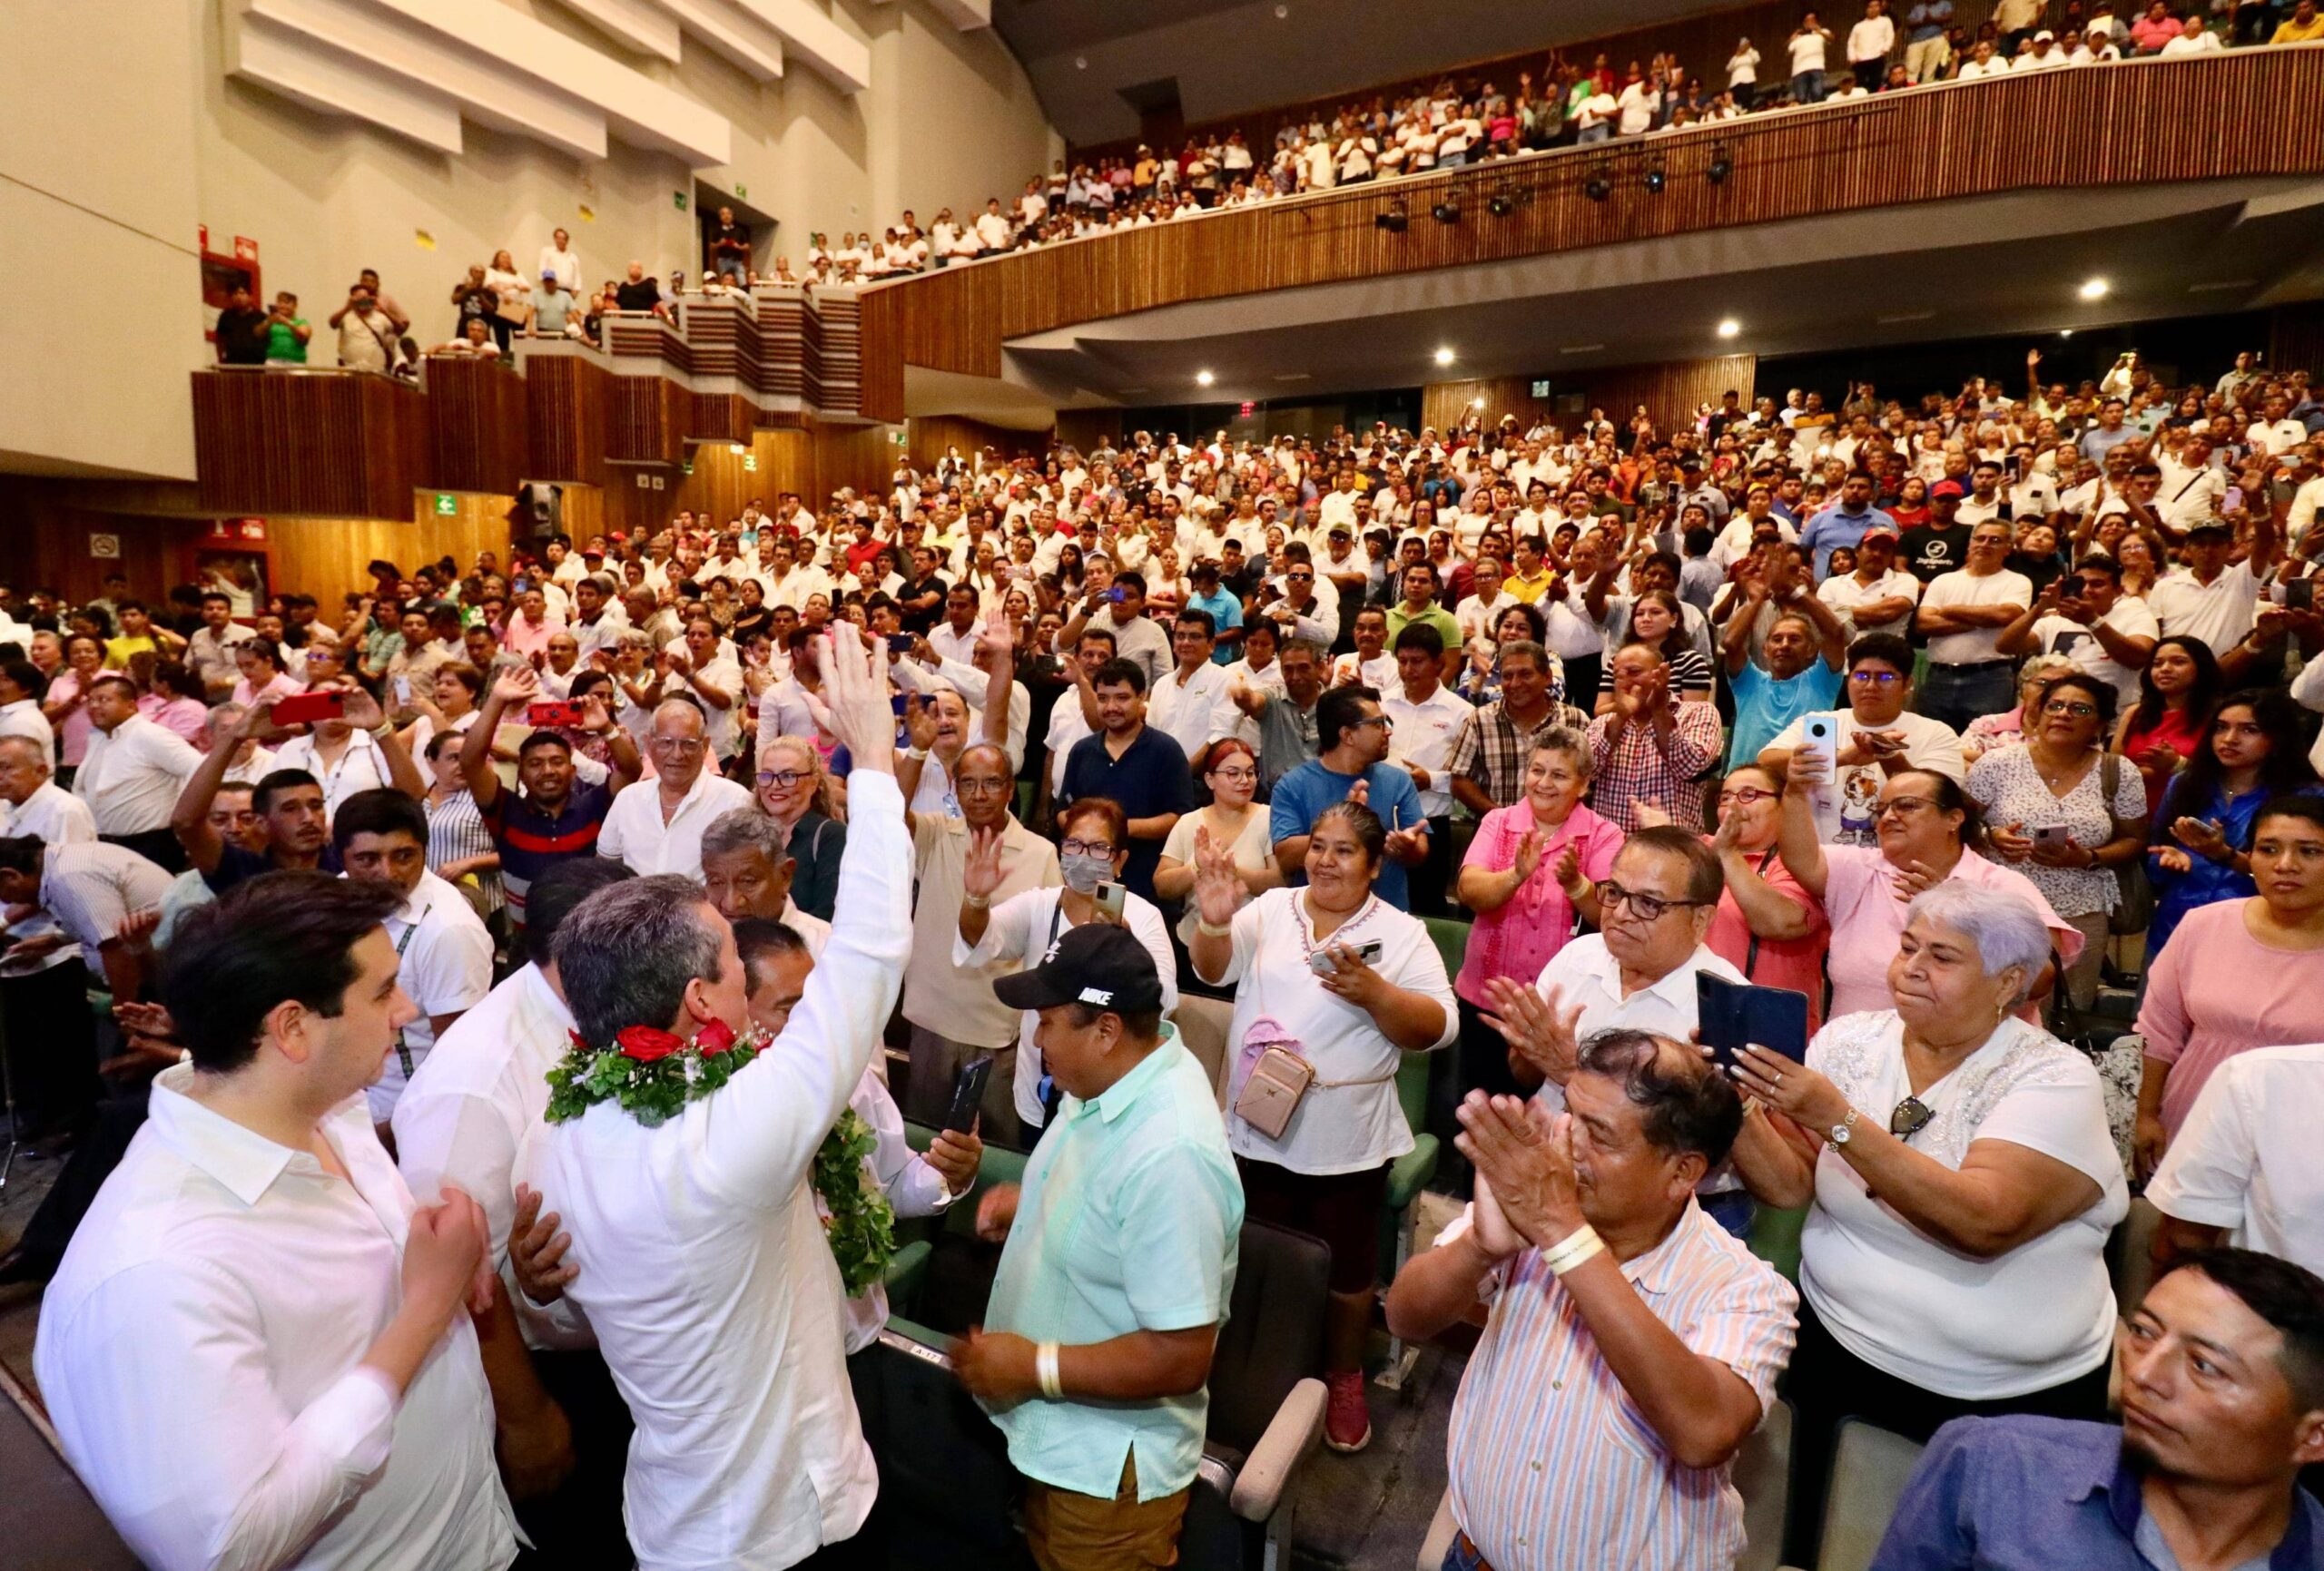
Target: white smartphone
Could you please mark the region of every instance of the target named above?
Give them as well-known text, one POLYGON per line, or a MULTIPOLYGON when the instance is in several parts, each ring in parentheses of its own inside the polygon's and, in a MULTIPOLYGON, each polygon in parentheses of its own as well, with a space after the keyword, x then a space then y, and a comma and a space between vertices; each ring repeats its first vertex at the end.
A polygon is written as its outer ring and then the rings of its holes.
POLYGON ((1124 886, 1116 882, 1108 881, 1100 883, 1093 896, 1093 902, 1098 910, 1114 922, 1118 923, 1124 918, 1127 892, 1124 886))
POLYGON ((1803 740, 1798 752, 1817 754, 1826 761, 1827 781, 1837 777, 1837 717, 1831 713, 1811 714, 1802 722, 1803 740))
POLYGON ((2071 840, 2071 830, 2065 825, 2047 825, 2033 828, 2030 838, 2035 844, 2052 846, 2063 846, 2071 840))

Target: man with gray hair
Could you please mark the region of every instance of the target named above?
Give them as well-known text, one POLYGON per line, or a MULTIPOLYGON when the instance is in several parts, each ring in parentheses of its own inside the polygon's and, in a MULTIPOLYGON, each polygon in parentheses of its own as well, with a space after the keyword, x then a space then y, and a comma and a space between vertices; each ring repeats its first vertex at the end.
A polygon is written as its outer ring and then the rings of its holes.
POLYGON ((1458 1148, 1477 1168, 1474 1200, 1429 1250, 1399 1272, 1385 1303, 1389 1325, 1402 1338, 1427 1340, 1467 1314, 1482 1296, 1492 1303, 1484 1334, 1462 1377, 1447 1438, 1451 1506, 1460 1529, 1446 1571, 1486 1566, 1730 1565, 1745 1545, 1742 1499, 1731 1483, 1732 1458, 1766 1413, 1796 1339, 1797 1291, 1715 1222, 1694 1198, 1699 1183, 1724 1162, 1744 1119, 1739 1094, 1689 1044, 1669 1036, 1622 1027, 1590 1037, 1580 1046, 1561 1116, 1514 1097, 1472 1092, 1459 1110, 1458 1148))
MULTIPOLYGON (((517 1171, 559 1215, 570 1239, 566 1292, 587 1317, 637 1427, 625 1493, 627 1530, 642 1565, 780 1571, 858 1534, 878 1487, 843 1369, 842 1281, 809 1185, 814 1161, 876 1049, 910 940, 911 854, 892 761, 893 717, 885 698, 884 652, 836 627, 837 648, 822 651, 832 731, 855 758, 849 840, 831 941, 780 1032, 754 1052, 735 1038, 751 1027, 748 977, 732 930, 690 878, 659 873, 598 891, 566 918, 553 954, 580 1044, 554 1075, 547 1120, 530 1135, 517 1171)), ((699 738, 667 705, 655 718, 658 736, 699 738)))
MULTIPOLYGON (((754 807, 752 792, 711 769, 706 720, 701 706, 690 698, 675 696, 665 700, 654 710, 645 745, 658 772, 651 789, 642 782, 615 795, 598 838, 598 854, 620 860, 640 874, 676 874, 692 879, 702 877, 702 835, 710 823, 726 811, 754 807)), ((892 751, 891 737, 881 745, 892 751)))
POLYGON ((788 833, 783 825, 754 803, 723 813, 704 830, 701 844, 702 878, 709 901, 732 924, 753 918, 782 922, 799 935, 811 957, 819 960, 830 939, 832 925, 801 909, 790 897, 797 863, 788 849, 788 833))

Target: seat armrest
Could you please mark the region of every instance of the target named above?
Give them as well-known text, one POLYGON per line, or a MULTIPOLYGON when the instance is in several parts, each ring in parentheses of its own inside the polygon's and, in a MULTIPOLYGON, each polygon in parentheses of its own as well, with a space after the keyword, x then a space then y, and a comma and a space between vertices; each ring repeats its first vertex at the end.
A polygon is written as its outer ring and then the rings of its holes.
POLYGON ((1236 1517, 1260 1523, 1273 1515, 1301 1461, 1317 1447, 1322 1437, 1327 1394, 1324 1381, 1310 1376, 1295 1384, 1247 1457, 1236 1477, 1227 1505, 1236 1517))
POLYGON ((1386 1186, 1386 1203, 1391 1211, 1400 1211, 1413 1201, 1436 1173, 1441 1153, 1438 1137, 1432 1134, 1423 1133, 1415 1136, 1414 1149, 1392 1162, 1386 1186))

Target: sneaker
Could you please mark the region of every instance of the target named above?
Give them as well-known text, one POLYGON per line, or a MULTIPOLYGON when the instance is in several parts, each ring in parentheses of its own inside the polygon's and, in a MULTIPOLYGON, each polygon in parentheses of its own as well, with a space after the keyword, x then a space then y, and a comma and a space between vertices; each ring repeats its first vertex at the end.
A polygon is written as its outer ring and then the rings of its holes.
POLYGON ((1328 1393, 1324 1438, 1326 1445, 1336 1451, 1347 1454, 1362 1450, 1373 1436, 1362 1370, 1330 1372, 1325 1377, 1328 1393))

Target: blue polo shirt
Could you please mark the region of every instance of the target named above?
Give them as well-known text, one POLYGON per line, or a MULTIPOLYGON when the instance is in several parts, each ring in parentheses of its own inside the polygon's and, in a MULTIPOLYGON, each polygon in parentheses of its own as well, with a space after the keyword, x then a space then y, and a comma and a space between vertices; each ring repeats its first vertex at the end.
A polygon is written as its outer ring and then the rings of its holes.
MULTIPOLYGON (((2148 1550, 2162 1546, 2158 1532, 2144 1516, 2138 1476, 2122 1459, 2120 1426, 2023 1416, 1956 1419, 1938 1429, 1914 1472, 1872 1565, 1872 1571, 1944 1571, 1973 1566, 1986 1571, 2151 1571, 2160 1563, 2148 1550)), ((2269 1571, 2313 1571, 2324 1566, 2324 1507, 2296 1488, 2289 1528, 2264 1563, 2269 1571)))
MULTIPOLYGON (((1080 739, 1068 754, 1058 808, 1087 795, 1113 800, 1129 820, 1192 811, 1196 806, 1188 761, 1177 741, 1147 724, 1118 760, 1108 752, 1103 731, 1080 739)), ((1151 902, 1157 898, 1152 881, 1163 842, 1159 840, 1131 840, 1122 881, 1128 889, 1151 902)))
MULTIPOLYGON (((1426 820, 1412 776, 1401 767, 1383 761, 1371 765, 1363 776, 1345 774, 1328 768, 1319 760, 1311 760, 1290 771, 1275 782, 1270 800, 1269 843, 1309 833, 1324 810, 1346 799, 1360 778, 1368 782, 1367 804, 1390 831, 1417 827, 1426 820)), ((1384 857, 1374 881, 1374 893, 1399 910, 1409 910, 1408 878, 1404 864, 1384 857)), ((1294 888, 1306 883, 1304 870, 1285 875, 1294 888)))
MULTIPOLYGON (((1220 1324, 1228 1314, 1245 1201, 1209 1078, 1168 1024, 1148 1057, 1101 1095, 1087 1103, 1068 1095, 1027 1163, 1017 1216, 1001 1255, 984 1320, 988 1329, 1070 1347, 1106 1341, 1140 1330, 1172 1331, 1220 1324)), ((1194 1481, 1206 1429, 1207 1390, 1135 1403, 1028 1398, 993 1414, 1017 1471, 1048 1485, 1108 1501, 1116 1497, 1127 1457, 1135 1457, 1138 1499, 1147 1501, 1182 1490, 1194 1481)))
POLYGON ((1894 517, 1883 509, 1869 505, 1860 512, 1850 512, 1837 503, 1812 515, 1800 535, 1800 543, 1813 551, 1815 577, 1819 583, 1829 574, 1830 554, 1838 547, 1859 547, 1865 534, 1876 526, 1897 530, 1894 517))
MULTIPOLYGON (((1216 633, 1243 627, 1243 618, 1240 600, 1223 587, 1210 596, 1190 593, 1186 602, 1187 608, 1206 611, 1214 618, 1216 633)), ((1231 663, 1240 656, 1239 640, 1219 644, 1214 651, 1212 663, 1223 665, 1231 663)))

